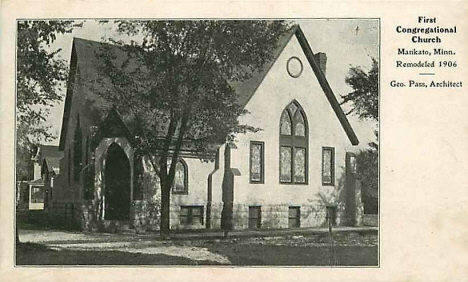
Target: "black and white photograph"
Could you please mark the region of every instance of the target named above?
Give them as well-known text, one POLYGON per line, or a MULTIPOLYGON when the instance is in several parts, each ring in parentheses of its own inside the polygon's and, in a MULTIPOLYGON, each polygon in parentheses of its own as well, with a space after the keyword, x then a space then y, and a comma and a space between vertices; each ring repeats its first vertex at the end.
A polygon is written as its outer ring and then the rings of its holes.
POLYGON ((14 255, 16 267, 142 266, 265 267, 380 267, 379 110, 380 98, 380 18, 261 18, 255 19, 197 18, 193 19, 131 18, 25 18, 16 20, 15 231, 14 255))

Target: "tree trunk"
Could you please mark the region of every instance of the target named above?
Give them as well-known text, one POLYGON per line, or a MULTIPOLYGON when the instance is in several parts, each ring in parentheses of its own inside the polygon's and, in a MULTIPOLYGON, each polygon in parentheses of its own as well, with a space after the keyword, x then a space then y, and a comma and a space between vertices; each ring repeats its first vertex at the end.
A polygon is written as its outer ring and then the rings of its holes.
POLYGON ((161 181, 161 207, 160 234, 162 239, 166 239, 169 238, 170 230, 170 193, 171 187, 161 181))

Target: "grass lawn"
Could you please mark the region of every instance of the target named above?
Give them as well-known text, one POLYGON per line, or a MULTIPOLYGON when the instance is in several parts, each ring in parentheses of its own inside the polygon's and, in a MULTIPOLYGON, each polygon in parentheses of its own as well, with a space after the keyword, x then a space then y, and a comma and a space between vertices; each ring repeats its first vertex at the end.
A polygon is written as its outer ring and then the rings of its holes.
POLYGON ((190 265, 209 264, 213 265, 215 263, 209 261, 205 262, 195 261, 182 257, 171 256, 160 254, 142 254, 117 251, 83 251, 61 250, 60 251, 52 250, 41 244, 25 243, 21 243, 17 245, 16 260, 16 265, 190 265))
MULTIPOLYGON (((242 266, 252 265, 257 266, 332 266, 377 266, 377 246, 336 246, 334 255, 327 246, 290 246, 235 244, 227 242, 216 242, 208 246, 208 251, 227 256, 233 265, 242 266)), ((18 265, 217 265, 210 261, 195 261, 187 258, 160 254, 147 254, 131 253, 120 251, 96 251, 52 250, 43 245, 28 243, 18 244, 16 260, 18 265)))
MULTIPOLYGON (((215 254, 221 255, 228 259, 232 265, 243 266, 378 266, 378 232, 338 232, 333 235, 335 246, 334 251, 329 248, 329 238, 327 233, 297 235, 268 236, 264 238, 253 236, 225 239, 206 239, 201 233, 199 238, 179 239, 163 242, 154 241, 153 247, 163 244, 175 247, 201 248, 215 254)), ((23 265, 214 265, 218 263, 211 261, 205 261, 206 257, 198 257, 192 260, 192 256, 176 256, 178 252, 165 254, 160 253, 146 254, 125 251, 125 249, 99 251, 99 249, 87 250, 57 250, 49 249, 45 245, 30 243, 19 243, 16 248, 16 265, 23 265)), ((24 213, 18 213, 18 227, 25 234, 39 230, 43 230, 46 237, 48 230, 54 231, 51 221, 44 213, 24 213)), ((108 241, 112 243, 112 238, 122 239, 123 237, 111 236, 108 241)), ((80 243, 75 238, 67 243, 80 243)))
POLYGON ((212 252, 226 255, 233 265, 245 266, 250 265, 283 266, 329 266, 333 265, 338 266, 377 266, 378 259, 377 246, 337 246, 333 253, 328 247, 316 246, 285 246, 263 245, 231 245, 216 244, 208 248, 212 252))

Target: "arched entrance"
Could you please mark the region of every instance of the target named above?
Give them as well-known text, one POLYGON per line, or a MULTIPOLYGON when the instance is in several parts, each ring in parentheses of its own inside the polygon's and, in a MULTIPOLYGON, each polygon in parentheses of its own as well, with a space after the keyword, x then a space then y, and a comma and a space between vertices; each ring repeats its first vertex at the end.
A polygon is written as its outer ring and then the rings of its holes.
POLYGON ((105 202, 105 220, 128 220, 130 213, 130 204, 131 200, 130 196, 131 190, 131 177, 130 164, 126 154, 120 146, 114 143, 108 148, 108 150, 105 162, 105 184, 104 188, 105 202))

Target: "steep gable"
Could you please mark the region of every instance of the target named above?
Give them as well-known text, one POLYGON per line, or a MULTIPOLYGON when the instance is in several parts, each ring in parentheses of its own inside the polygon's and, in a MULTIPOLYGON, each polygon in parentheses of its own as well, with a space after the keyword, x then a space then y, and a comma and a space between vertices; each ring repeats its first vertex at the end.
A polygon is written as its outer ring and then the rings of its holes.
MULTIPOLYGON (((116 62, 122 64, 128 57, 127 50, 123 50, 121 47, 78 38, 74 38, 72 49, 71 63, 69 80, 65 102, 65 106, 62 124, 59 149, 63 151, 70 117, 74 88, 73 83, 79 73, 82 82, 86 82, 84 91, 93 105, 103 111, 113 108, 104 99, 93 92, 93 87, 107 87, 112 88, 110 80, 104 80, 107 85, 102 85, 97 82, 97 78, 99 73, 99 65, 102 63, 97 55, 101 47, 106 46, 113 49, 116 55, 116 62)), ((359 142, 346 116, 342 110, 326 78, 314 57, 314 54, 304 34, 299 25, 294 25, 280 38, 273 53, 273 58, 268 62, 258 71, 252 74, 250 78, 241 82, 229 81, 230 85, 235 89, 238 95, 238 104, 245 107, 257 90, 283 50, 295 35, 298 40, 304 53, 307 58, 308 62, 319 82, 324 94, 352 144, 356 146, 359 142)))
POLYGON ((259 83, 255 87, 248 85, 245 88, 246 93, 239 94, 245 103, 245 107, 255 93, 257 89, 267 75, 274 64, 284 49, 292 39, 294 34, 297 39, 306 58, 309 65, 317 79, 323 92, 352 145, 358 145, 359 141, 339 103, 322 70, 301 28, 297 25, 290 30, 291 34, 288 34, 282 38, 283 42, 278 48, 274 58, 265 68, 252 79, 254 81, 246 81, 249 82, 254 82, 259 83))
POLYGON ((312 50, 302 30, 299 27, 296 31, 296 36, 300 44, 302 49, 308 60, 309 64, 313 70, 330 104, 338 118, 340 122, 348 137, 353 145, 358 145, 359 141, 346 116, 343 111, 332 90, 324 74, 320 68, 318 63, 315 58, 312 50))
POLYGON ((244 107, 249 101, 256 91, 271 68, 275 62, 295 33, 299 27, 298 25, 294 25, 282 36, 280 38, 276 45, 276 48, 273 53, 272 59, 268 62, 258 71, 252 74, 250 78, 244 81, 231 81, 230 84, 236 91, 238 96, 238 104, 244 107))
POLYGON ((87 105, 93 107, 87 110, 100 112, 100 119, 104 120, 113 107, 102 97, 96 94, 96 89, 107 88, 112 89, 111 80, 99 74, 99 69, 103 63, 99 55, 106 48, 111 48, 116 55, 115 64, 122 64, 128 57, 127 51, 118 46, 79 38, 73 38, 72 51, 69 76, 65 101, 60 140, 59 146, 60 150, 64 150, 66 135, 67 137, 68 125, 72 108, 72 103, 74 95, 84 95, 83 100, 87 105), (77 89, 81 89, 80 93, 75 93, 77 89), (103 83, 99 82, 101 78, 104 79, 103 83), (78 88, 75 84, 79 83, 78 88))

